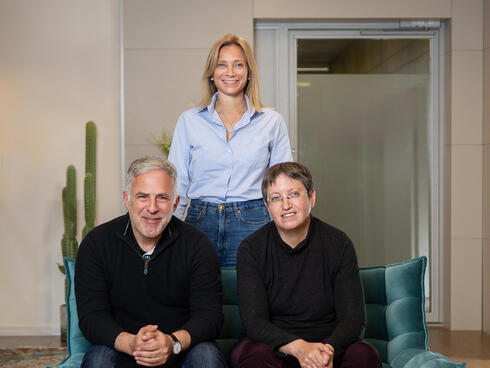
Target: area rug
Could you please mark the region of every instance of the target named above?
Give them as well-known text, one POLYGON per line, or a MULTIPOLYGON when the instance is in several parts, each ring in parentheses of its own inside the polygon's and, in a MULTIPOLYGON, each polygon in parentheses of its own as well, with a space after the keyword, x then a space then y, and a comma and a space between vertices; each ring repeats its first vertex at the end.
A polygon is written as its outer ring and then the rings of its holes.
POLYGON ((4 348, 0 349, 0 367, 11 368, 43 368, 47 366, 55 366, 66 356, 66 347, 48 347, 46 348, 22 348, 8 349, 4 348))

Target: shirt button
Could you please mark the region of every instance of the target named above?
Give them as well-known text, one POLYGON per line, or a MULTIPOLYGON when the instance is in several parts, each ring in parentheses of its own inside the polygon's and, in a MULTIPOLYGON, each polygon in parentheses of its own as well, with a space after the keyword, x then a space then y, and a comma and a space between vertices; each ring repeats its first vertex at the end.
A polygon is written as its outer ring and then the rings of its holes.
POLYGON ((231 150, 229 148, 228 152, 231 153, 231 150))

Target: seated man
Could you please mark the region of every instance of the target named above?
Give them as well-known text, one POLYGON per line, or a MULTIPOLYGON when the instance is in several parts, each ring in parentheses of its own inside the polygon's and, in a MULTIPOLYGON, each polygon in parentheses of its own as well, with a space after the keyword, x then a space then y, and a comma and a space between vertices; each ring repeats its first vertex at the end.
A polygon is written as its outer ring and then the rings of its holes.
POLYGON ((210 241, 200 231, 172 216, 179 202, 176 192, 176 172, 172 164, 158 158, 144 157, 133 162, 127 171, 126 186, 123 196, 129 214, 114 219, 93 229, 82 241, 76 260, 75 287, 80 329, 93 345, 84 356, 82 367, 138 367, 142 366, 187 367, 226 367, 225 359, 213 341, 218 335, 223 324, 221 275, 216 254, 210 241))
POLYGON ((241 339, 233 349, 231 355, 231 366, 240 368, 257 367, 308 367, 312 368, 329 367, 381 367, 379 356, 375 348, 361 340, 366 322, 364 299, 355 250, 351 241, 343 232, 311 216, 310 212, 315 203, 316 195, 309 170, 301 164, 292 162, 276 164, 266 171, 262 184, 262 194, 273 221, 260 229, 242 242, 239 248, 237 260, 237 283, 240 312, 247 337, 241 339))

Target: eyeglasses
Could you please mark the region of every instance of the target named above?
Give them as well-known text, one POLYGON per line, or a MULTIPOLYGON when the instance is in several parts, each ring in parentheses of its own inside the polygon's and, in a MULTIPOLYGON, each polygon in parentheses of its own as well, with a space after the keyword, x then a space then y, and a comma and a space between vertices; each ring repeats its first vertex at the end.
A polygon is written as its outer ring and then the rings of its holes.
POLYGON ((297 191, 293 191, 284 196, 282 196, 277 194, 267 198, 267 203, 270 205, 276 205, 280 203, 285 199, 294 201, 298 199, 301 195, 306 194, 307 194, 307 191, 303 191, 301 192, 297 191))

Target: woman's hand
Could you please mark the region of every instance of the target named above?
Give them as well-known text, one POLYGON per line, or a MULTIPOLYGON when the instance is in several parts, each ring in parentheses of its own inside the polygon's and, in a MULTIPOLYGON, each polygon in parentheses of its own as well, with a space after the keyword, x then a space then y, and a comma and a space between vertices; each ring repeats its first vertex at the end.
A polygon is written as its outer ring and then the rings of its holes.
POLYGON ((302 368, 333 368, 333 359, 334 351, 332 346, 328 344, 318 343, 310 343, 301 339, 297 339, 283 346, 279 349, 280 351, 293 356, 298 360, 302 368))

